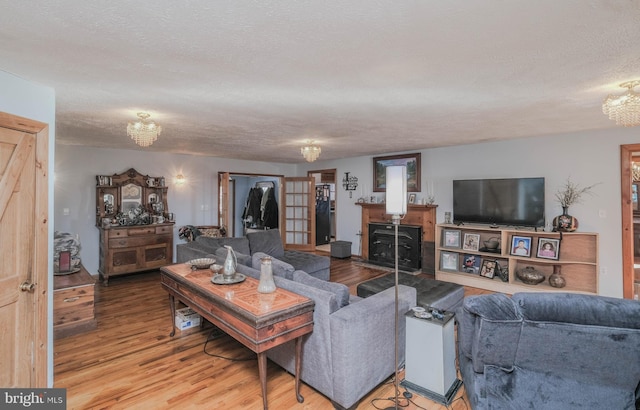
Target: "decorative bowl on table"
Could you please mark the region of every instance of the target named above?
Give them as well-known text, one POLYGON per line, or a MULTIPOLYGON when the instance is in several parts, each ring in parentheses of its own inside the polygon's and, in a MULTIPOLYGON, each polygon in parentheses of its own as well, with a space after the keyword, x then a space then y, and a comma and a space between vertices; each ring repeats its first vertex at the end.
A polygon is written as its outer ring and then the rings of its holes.
POLYGON ((215 264, 216 260, 213 258, 196 258, 198 259, 193 259, 187 262, 187 264, 191 265, 191 269, 196 270, 209 268, 211 265, 215 264))

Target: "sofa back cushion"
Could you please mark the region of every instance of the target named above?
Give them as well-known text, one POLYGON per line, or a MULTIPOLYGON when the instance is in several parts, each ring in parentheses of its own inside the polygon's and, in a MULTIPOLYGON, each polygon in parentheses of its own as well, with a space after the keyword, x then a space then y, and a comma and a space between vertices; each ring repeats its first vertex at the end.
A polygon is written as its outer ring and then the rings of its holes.
POLYGON ((293 274, 293 281, 300 283, 330 292, 336 295, 336 300, 338 304, 337 309, 341 308, 349 304, 349 289, 346 285, 322 280, 314 277, 301 270, 296 270, 293 274))
POLYGON ((459 322, 458 329, 458 340, 461 353, 472 359, 474 370, 479 373, 483 373, 485 364, 496 365, 510 370, 514 366, 522 324, 522 320, 515 304, 509 297, 500 293, 472 296, 465 298, 457 316, 459 322))
POLYGON ((257 270, 261 270, 261 262, 262 258, 267 257, 271 257, 272 271, 274 276, 283 277, 287 279, 291 280, 293 275, 294 270, 295 270, 293 266, 287 263, 261 252, 257 252, 252 255, 252 267, 257 270))
POLYGON ((240 253, 249 255, 251 253, 248 240, 244 237, 225 237, 217 238, 201 236, 196 237, 196 242, 203 244, 208 247, 211 247, 215 253, 215 249, 228 245, 232 247, 236 253, 240 253))
POLYGON ((640 304, 635 301, 603 296, 569 293, 523 293, 515 293, 511 299, 518 305, 524 320, 556 322, 623 328, 640 329, 640 304))
POLYGON ((267 230, 255 232, 249 232, 246 236, 248 240, 251 254, 258 252, 261 252, 276 258, 281 258, 284 254, 284 248, 280 234, 279 229, 270 229, 272 230, 267 230))

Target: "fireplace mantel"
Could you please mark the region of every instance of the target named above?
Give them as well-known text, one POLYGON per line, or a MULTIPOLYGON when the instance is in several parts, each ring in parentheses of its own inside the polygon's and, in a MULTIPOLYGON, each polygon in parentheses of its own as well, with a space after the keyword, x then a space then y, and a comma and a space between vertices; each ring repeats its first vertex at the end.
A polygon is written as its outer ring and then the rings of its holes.
MULTIPOLYGON (((407 208, 407 213, 400 223, 402 225, 422 226, 422 272, 430 274, 435 274, 435 245, 436 205, 409 204, 407 208)), ((369 223, 391 223, 391 215, 386 214, 385 204, 357 203, 357 205, 362 207, 362 221, 361 225, 362 241, 362 258, 369 261, 369 223)))

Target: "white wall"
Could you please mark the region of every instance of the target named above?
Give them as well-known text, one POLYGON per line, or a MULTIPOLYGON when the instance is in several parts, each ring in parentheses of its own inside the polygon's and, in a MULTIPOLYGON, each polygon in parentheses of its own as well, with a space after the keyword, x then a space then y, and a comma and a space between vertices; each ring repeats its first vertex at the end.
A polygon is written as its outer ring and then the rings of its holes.
MULTIPOLYGON (((54 89, 30 82, 8 73, 0 71, 0 111, 49 124, 49 142, 48 175, 53 175, 54 163, 55 127, 55 94, 54 89)), ((48 285, 48 343, 47 374, 49 388, 53 386, 53 281, 53 267, 52 258, 54 215, 53 202, 49 201, 48 211, 49 215, 49 247, 48 251, 49 257, 48 275, 50 279, 48 285)), ((49 198, 53 198, 54 194, 52 180, 49 179, 49 198)))
MULTIPOLYGON (((444 222, 444 211, 452 211, 452 179, 522 177, 545 176, 546 190, 545 197, 547 218, 551 219, 561 213, 561 208, 555 200, 555 193, 570 175, 573 181, 583 186, 601 182, 594 190, 595 196, 585 196, 583 203, 572 206, 568 211, 580 221, 579 231, 599 233, 600 244, 599 257, 600 266, 599 289, 601 294, 622 298, 622 252, 620 159, 620 145, 638 143, 640 139, 636 128, 621 128, 610 131, 596 131, 449 147, 420 150, 422 157, 422 191, 417 194, 418 200, 426 196, 426 185, 432 183, 437 206, 437 223, 444 222), (599 217, 601 210, 607 217, 599 217)), ((361 208, 355 204, 358 197, 374 195, 381 199, 383 193, 372 193, 372 157, 367 156, 334 161, 318 161, 314 163, 300 165, 298 175, 306 175, 307 170, 337 168, 337 240, 352 241, 352 254, 360 254, 361 208), (346 171, 357 177, 359 185, 351 199, 340 183, 346 171)))
MULTIPOLYGON (((618 128, 612 131, 596 131, 421 150, 422 158, 422 192, 417 193, 418 200, 426 196, 427 183, 433 186, 436 201, 438 222, 444 221, 444 211, 452 211, 452 179, 543 176, 546 182, 546 213, 549 220, 562 212, 553 194, 569 177, 581 186, 602 182, 594 190, 595 196, 586 196, 584 203, 572 206, 569 212, 580 220, 580 231, 597 232, 600 236, 599 260, 601 268, 598 290, 604 295, 622 297, 620 144, 638 143, 637 129, 618 128), (600 217, 600 210, 607 216, 600 217)), ((98 232, 94 225, 95 205, 95 175, 122 172, 132 166, 144 174, 165 176, 169 182, 180 171, 187 177, 189 183, 182 187, 169 186, 169 209, 176 214, 176 226, 187 224, 217 224, 217 172, 278 174, 303 176, 310 170, 336 168, 337 239, 352 242, 352 254, 361 254, 360 236, 361 208, 355 204, 358 197, 374 195, 382 199, 383 193, 372 193, 372 156, 359 157, 297 165, 277 164, 155 153, 138 150, 111 150, 79 147, 59 146, 56 158, 56 194, 55 211, 56 229, 81 234, 83 263, 91 273, 97 273, 98 232), (359 186, 351 199, 340 183, 346 171, 359 179, 359 186), (70 216, 62 216, 63 207, 70 208, 70 216)))
POLYGON ((139 149, 125 150, 104 149, 75 146, 58 145, 55 160, 55 230, 79 235, 81 246, 80 256, 83 264, 90 274, 97 275, 99 259, 99 232, 95 225, 96 206, 95 197, 96 175, 108 175, 123 172, 132 168, 145 175, 166 177, 168 187, 168 209, 175 214, 174 244, 183 243, 178 237, 178 228, 184 225, 217 225, 218 215, 218 171, 228 171, 234 173, 279 174, 292 177, 296 171, 294 165, 224 159, 208 157, 159 153, 139 149), (176 186, 173 179, 179 173, 183 174, 187 181, 184 185, 176 186), (70 211, 68 216, 63 215, 66 207, 70 211))

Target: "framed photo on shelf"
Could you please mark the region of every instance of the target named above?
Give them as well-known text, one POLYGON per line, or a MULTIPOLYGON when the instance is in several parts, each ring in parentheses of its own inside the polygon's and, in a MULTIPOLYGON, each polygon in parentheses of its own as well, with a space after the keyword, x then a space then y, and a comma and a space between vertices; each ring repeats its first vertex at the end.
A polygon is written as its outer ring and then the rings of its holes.
POLYGON ((512 240, 510 254, 516 256, 520 256, 531 257, 531 249, 532 237, 513 235, 512 240))
POLYGON ((463 249, 469 251, 477 251, 479 250, 480 234, 466 233, 464 235, 463 249))
POLYGON ((486 277, 492 279, 495 275, 498 268, 496 260, 486 259, 482 261, 482 265, 480 271, 480 276, 486 277))
POLYGON ((445 271, 458 272, 458 253, 452 252, 448 252, 442 251, 440 259, 440 269, 445 271))
POLYGON ((559 256, 560 240, 551 238, 539 238, 538 242, 537 257, 540 258, 558 260, 559 256))
POLYGON ((416 194, 414 193, 410 193, 408 197, 408 203, 410 204, 414 204, 416 199, 416 194))
POLYGON ((443 232, 443 246, 453 248, 460 248, 461 240, 461 230, 449 230, 445 229, 443 232))
POLYGON ((373 157, 373 192, 386 192, 386 166, 406 166, 407 182, 407 192, 420 192, 421 188, 420 176, 421 176, 421 153, 411 153, 411 154, 377 157, 373 157))
POLYGON ((468 273, 475 274, 479 274, 481 262, 481 258, 479 256, 471 254, 465 254, 463 259, 461 268, 463 272, 468 273))

